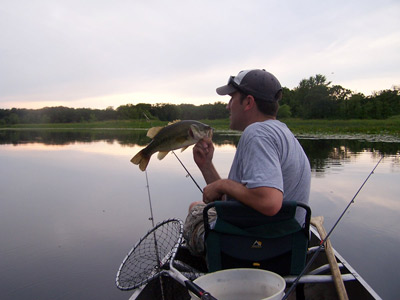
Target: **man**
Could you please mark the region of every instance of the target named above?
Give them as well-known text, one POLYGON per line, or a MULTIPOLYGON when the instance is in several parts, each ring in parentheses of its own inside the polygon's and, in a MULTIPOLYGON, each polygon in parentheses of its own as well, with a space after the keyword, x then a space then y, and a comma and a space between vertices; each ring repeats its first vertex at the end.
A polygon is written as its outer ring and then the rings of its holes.
MULTIPOLYGON (((231 98, 227 107, 230 113, 230 129, 243 131, 237 149, 228 179, 221 179, 212 162, 214 147, 211 139, 204 139, 198 142, 193 149, 194 159, 204 177, 207 184, 203 192, 203 202, 193 202, 189 208, 189 213, 185 223, 184 235, 193 254, 202 254, 203 249, 204 228, 202 221, 202 210, 207 203, 223 199, 239 201, 268 216, 272 216, 279 212, 283 201, 294 200, 299 202, 308 203, 310 188, 311 173, 308 159, 301 146, 286 125, 276 119, 279 106, 278 102, 282 97, 282 88, 275 76, 264 70, 243 70, 236 76, 231 76, 227 85, 217 88, 217 94, 222 95, 229 95, 231 98)), ((302 215, 295 215, 301 223, 302 215)))

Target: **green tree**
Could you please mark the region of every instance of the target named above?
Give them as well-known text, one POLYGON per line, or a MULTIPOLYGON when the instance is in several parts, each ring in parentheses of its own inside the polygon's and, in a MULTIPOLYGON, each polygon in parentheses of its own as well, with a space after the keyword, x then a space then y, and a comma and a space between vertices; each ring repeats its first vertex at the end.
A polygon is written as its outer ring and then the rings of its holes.
POLYGON ((376 106, 379 106, 380 118, 387 118, 391 116, 400 114, 400 92, 398 88, 394 88, 391 90, 385 90, 378 92, 373 95, 374 97, 374 101, 376 102, 376 106))
POLYGON ((290 118, 292 114, 291 113, 291 109, 289 105, 285 104, 284 104, 279 107, 279 108, 277 117, 280 118, 290 118))
POLYGON ((117 108, 117 113, 118 119, 126 120, 129 119, 137 119, 139 118, 137 110, 134 104, 128 104, 126 105, 122 105, 117 108))
POLYGON ((6 123, 11 125, 18 124, 19 122, 19 118, 17 114, 16 113, 12 113, 7 117, 6 122, 6 123))
POLYGON ((365 102, 365 97, 363 94, 359 93, 357 94, 353 94, 346 102, 346 118, 351 119, 359 119, 366 118, 366 115, 365 110, 363 106, 365 102))
POLYGON ((347 119, 350 117, 350 113, 348 105, 349 100, 352 95, 353 94, 351 90, 343 88, 343 87, 339 85, 335 85, 331 87, 329 87, 329 94, 331 98, 335 103, 335 111, 334 115, 331 116, 337 118, 347 119))
POLYGON ((300 97, 297 96, 297 91, 295 90, 291 90, 285 87, 283 87, 283 96, 281 101, 280 102, 280 106, 287 105, 290 107, 291 115, 294 117, 301 117, 301 112, 302 110, 301 103, 299 100, 300 97))
POLYGON ((330 82, 327 82, 326 77, 320 74, 315 75, 315 76, 308 79, 304 79, 300 81, 299 86, 295 89, 296 95, 296 99, 301 105, 301 109, 299 113, 301 117, 309 119, 314 118, 326 118, 331 117, 334 111, 334 105, 330 97, 329 92, 329 88, 330 82))
POLYGON ((171 104, 167 104, 159 103, 152 107, 152 114, 162 121, 173 121, 179 119, 180 119, 180 109, 178 106, 171 104))

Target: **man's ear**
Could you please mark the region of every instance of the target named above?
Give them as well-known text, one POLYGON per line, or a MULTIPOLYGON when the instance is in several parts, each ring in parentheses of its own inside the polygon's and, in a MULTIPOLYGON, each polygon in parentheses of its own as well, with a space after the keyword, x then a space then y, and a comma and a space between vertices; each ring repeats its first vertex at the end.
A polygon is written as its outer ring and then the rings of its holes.
POLYGON ((256 106, 256 103, 254 97, 251 95, 247 95, 245 99, 244 98, 243 103, 245 106, 244 110, 246 111, 252 109, 256 106))

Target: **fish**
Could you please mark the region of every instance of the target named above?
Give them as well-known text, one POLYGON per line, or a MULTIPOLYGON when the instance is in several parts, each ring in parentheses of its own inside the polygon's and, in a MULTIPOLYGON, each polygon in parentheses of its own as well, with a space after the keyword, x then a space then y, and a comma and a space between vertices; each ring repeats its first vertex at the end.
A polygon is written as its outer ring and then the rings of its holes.
POLYGON ((147 136, 153 140, 143 149, 136 154, 131 160, 132 164, 139 165, 140 171, 145 171, 149 163, 151 156, 158 151, 158 159, 162 160, 170 151, 182 148, 183 151, 200 140, 207 137, 212 139, 213 128, 200 122, 192 120, 178 120, 171 123, 164 127, 155 127, 148 129, 147 136))

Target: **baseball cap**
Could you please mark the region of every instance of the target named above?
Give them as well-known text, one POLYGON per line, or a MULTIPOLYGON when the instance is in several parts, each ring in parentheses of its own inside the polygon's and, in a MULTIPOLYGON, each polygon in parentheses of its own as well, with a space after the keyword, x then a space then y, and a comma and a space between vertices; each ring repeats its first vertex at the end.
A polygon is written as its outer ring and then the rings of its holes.
POLYGON ((227 95, 237 91, 241 92, 248 95, 251 95, 257 99, 269 102, 275 102, 279 100, 277 94, 282 88, 277 78, 272 74, 263 69, 254 69, 248 70, 240 71, 237 76, 230 76, 227 85, 222 86, 216 89, 217 94, 222 95, 227 95))

